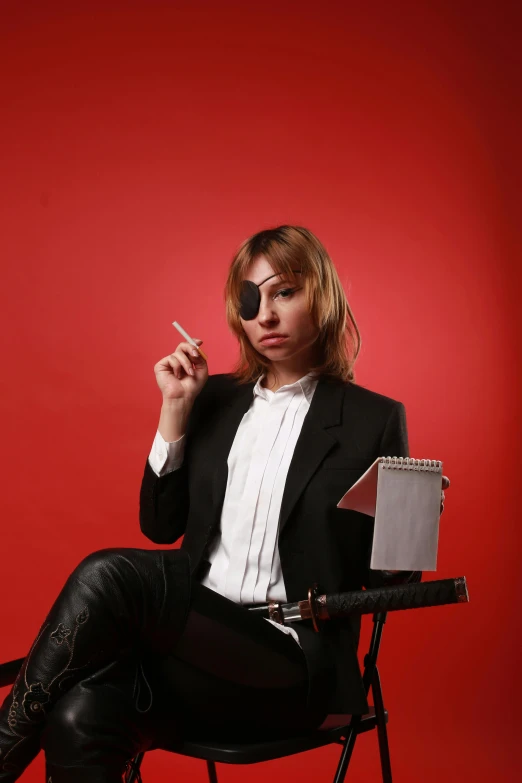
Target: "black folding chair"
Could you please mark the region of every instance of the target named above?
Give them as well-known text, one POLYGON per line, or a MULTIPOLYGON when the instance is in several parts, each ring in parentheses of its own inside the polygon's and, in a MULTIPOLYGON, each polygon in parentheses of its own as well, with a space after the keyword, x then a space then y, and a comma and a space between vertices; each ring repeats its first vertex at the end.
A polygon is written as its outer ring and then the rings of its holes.
MULTIPOLYGON (((364 659, 363 682, 367 696, 371 688, 374 704, 364 716, 329 716, 320 728, 302 735, 279 740, 250 743, 227 743, 183 741, 172 746, 171 752, 207 761, 209 783, 217 783, 216 762, 232 764, 251 764, 292 755, 334 743, 343 745, 333 783, 340 783, 344 781, 357 736, 373 729, 377 729, 378 741, 383 783, 393 783, 387 733, 388 714, 384 705, 377 661, 386 613, 382 612, 373 614, 373 629, 369 649, 364 659)), ((124 779, 125 783, 142 783, 140 768, 145 753, 140 753, 128 764, 124 779)))

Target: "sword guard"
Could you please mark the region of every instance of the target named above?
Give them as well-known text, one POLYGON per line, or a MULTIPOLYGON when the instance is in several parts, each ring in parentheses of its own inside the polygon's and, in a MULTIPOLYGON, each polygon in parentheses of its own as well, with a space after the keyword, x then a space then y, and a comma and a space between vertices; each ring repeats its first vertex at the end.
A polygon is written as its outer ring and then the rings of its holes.
POLYGON ((317 583, 313 583, 312 587, 309 588, 308 593, 308 604, 313 625, 314 631, 319 633, 317 610, 316 601, 318 597, 318 587, 317 583))

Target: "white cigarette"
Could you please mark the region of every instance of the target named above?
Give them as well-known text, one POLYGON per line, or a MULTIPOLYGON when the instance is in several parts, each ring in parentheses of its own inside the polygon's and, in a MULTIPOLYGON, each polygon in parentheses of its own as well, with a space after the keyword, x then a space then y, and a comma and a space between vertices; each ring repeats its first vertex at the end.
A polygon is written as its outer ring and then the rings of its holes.
POLYGON ((203 351, 202 351, 194 340, 180 325, 177 321, 173 321, 173 325, 180 333, 192 346, 196 348, 202 357, 207 361, 207 357, 203 351))

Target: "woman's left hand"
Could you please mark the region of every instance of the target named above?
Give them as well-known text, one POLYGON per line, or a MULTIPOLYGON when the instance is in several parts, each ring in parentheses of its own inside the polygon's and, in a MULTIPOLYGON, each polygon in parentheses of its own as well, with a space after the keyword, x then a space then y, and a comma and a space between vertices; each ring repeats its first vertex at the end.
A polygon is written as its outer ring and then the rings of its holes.
POLYGON ((445 493, 444 490, 449 488, 450 484, 450 481, 448 477, 444 476, 442 476, 442 484, 441 501, 440 514, 442 514, 444 510, 445 493))

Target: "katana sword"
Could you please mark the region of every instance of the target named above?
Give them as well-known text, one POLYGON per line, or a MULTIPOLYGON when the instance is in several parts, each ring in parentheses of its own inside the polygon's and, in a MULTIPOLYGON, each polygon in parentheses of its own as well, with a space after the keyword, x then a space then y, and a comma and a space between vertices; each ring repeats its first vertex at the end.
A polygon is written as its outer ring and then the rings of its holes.
POLYGON ((283 624, 304 620, 312 620, 314 629, 318 631, 320 622, 325 620, 344 617, 354 614, 376 613, 458 603, 468 603, 469 597, 465 576, 420 583, 399 585, 333 594, 318 595, 318 590, 316 585, 309 589, 307 600, 287 603, 271 602, 262 606, 249 607, 250 611, 283 624))

